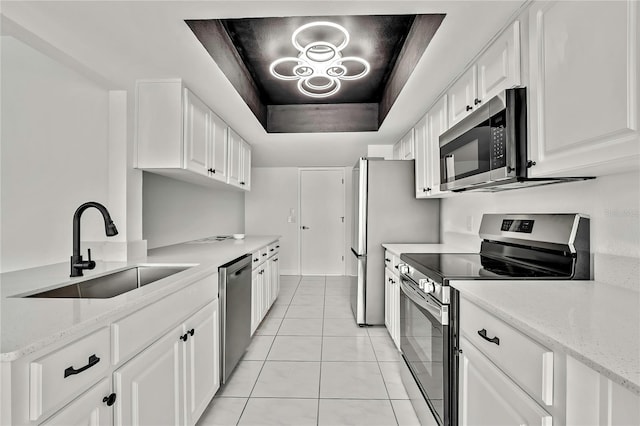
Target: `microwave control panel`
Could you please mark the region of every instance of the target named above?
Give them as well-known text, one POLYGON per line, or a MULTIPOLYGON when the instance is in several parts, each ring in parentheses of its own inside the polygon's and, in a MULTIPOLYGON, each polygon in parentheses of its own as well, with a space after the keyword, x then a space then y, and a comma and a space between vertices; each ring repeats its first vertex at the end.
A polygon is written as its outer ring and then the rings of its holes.
POLYGON ((492 117, 490 121, 491 145, 491 169, 498 169, 506 166, 506 156, 505 141, 506 137, 505 118, 504 110, 502 112, 492 117))

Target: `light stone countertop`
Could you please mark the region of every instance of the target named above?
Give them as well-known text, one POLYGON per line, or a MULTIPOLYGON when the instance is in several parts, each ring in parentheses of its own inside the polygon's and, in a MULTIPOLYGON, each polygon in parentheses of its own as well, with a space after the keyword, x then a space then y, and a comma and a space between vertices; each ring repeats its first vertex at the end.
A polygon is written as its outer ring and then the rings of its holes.
POLYGON ((401 244, 385 243, 381 246, 398 256, 404 253, 477 253, 480 249, 474 250, 464 249, 462 246, 453 244, 401 244))
POLYGON ((5 362, 14 360, 52 344, 67 340, 71 341, 84 333, 110 323, 115 319, 125 316, 209 275, 216 273, 219 266, 278 240, 279 236, 249 236, 244 239, 219 241, 208 243, 185 243, 149 250, 147 258, 132 262, 97 262, 96 269, 84 271, 84 277, 70 279, 68 262, 0 274, 0 361, 5 362), (31 294, 81 281, 134 266, 150 264, 172 264, 193 266, 186 270, 148 285, 108 299, 69 299, 23 298, 14 296, 31 294))
POLYGON ((564 352, 619 384, 640 395, 640 292, 595 281, 483 281, 454 281, 450 284, 460 291, 461 295, 551 349, 564 352))

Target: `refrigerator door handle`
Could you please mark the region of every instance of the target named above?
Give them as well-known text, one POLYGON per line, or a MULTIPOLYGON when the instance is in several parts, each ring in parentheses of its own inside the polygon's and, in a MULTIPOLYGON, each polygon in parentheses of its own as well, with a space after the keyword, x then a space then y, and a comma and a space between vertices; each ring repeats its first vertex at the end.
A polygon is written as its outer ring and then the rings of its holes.
POLYGON ((352 246, 351 250, 354 256, 359 259, 364 258, 366 258, 366 254, 358 254, 358 253, 352 246))

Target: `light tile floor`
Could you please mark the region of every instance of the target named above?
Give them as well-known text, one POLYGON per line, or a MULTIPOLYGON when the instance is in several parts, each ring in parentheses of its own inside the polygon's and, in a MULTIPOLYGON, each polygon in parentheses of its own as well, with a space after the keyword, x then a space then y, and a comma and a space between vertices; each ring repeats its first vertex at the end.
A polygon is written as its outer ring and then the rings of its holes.
POLYGON ((225 386, 221 388, 199 421, 197 426, 266 425, 308 425, 339 426, 348 425, 413 426, 419 423, 400 378, 399 370, 401 359, 384 326, 363 328, 356 326, 350 309, 348 280, 344 277, 281 276, 281 289, 277 299, 253 337, 252 343, 225 386))

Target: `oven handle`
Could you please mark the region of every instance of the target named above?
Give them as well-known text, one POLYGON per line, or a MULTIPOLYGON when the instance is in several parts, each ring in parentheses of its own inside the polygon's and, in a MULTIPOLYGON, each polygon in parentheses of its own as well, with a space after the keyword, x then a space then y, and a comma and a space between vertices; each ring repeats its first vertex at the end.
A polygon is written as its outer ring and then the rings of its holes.
POLYGON ((448 309, 448 305, 441 305, 427 298, 421 298, 416 295, 414 290, 405 284, 406 280, 402 275, 400 281, 400 286, 403 292, 413 303, 429 312, 433 316, 436 318, 441 325, 449 325, 448 309))

